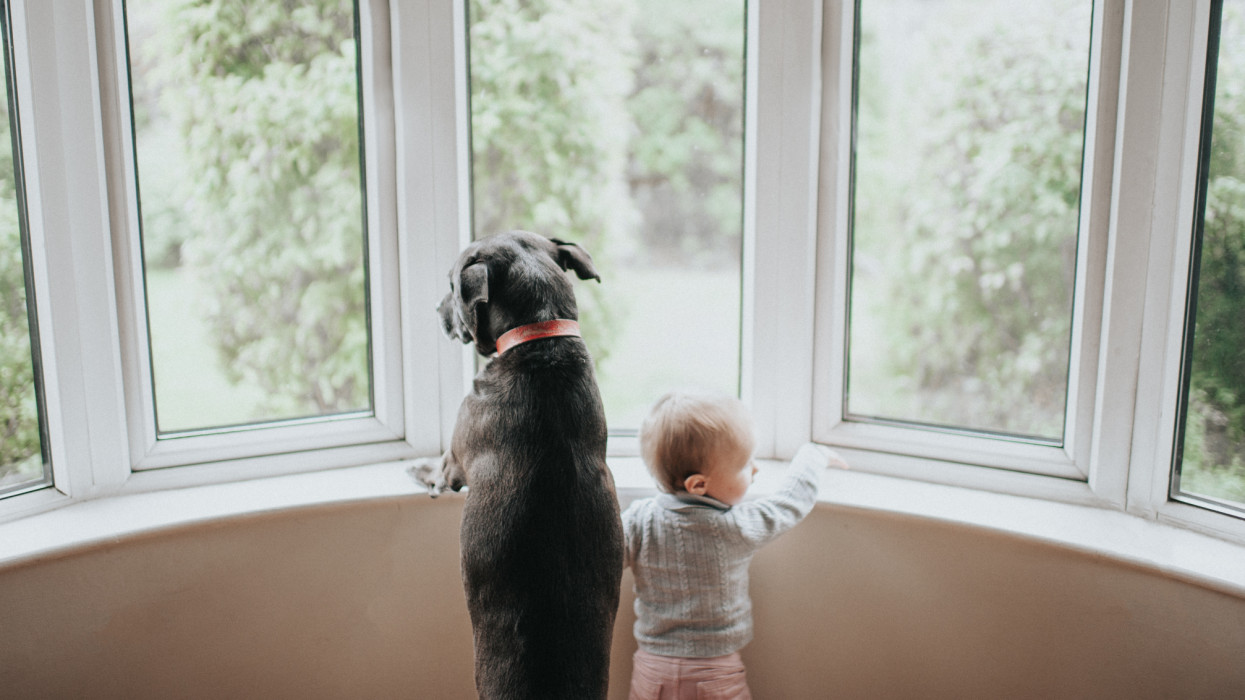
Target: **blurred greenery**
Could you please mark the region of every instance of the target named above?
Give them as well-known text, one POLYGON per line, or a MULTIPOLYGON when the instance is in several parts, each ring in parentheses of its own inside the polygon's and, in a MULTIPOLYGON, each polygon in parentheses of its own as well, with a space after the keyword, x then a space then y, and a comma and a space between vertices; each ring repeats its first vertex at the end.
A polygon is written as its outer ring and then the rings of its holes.
POLYGON ((42 478, 43 467, 27 300, 15 166, 7 94, 0 106, 0 488, 42 478))
POLYGON ((1192 370, 1189 382, 1190 399, 1186 423, 1183 459, 1180 469, 1180 490, 1245 503, 1245 350, 1245 202, 1245 2, 1224 2, 1215 90, 1214 115, 1196 303, 1197 312, 1192 347, 1192 370))
MULTIPOLYGON (((623 180, 631 125, 624 101, 631 87, 633 40, 628 31, 635 5, 629 0, 472 0, 469 4, 473 226, 476 238, 518 228, 574 242, 588 250, 604 280, 612 277, 612 244, 623 239, 636 218, 623 180)), ((580 284, 578 294, 585 338, 601 350, 597 362, 605 360, 608 344, 599 342, 616 322, 617 305, 599 284, 580 284)))
POLYGON ((739 268, 742 222, 744 43, 743 4, 737 0, 701 0, 672 3, 667 0, 638 0, 638 18, 634 25, 639 59, 635 82, 627 103, 634 124, 627 175, 630 194, 641 214, 636 249, 628 250, 629 257, 640 262, 701 268, 739 268))
MULTIPOLYGON (((200 299, 221 364, 230 383, 262 388, 265 419, 366 409, 370 404, 368 320, 366 310, 360 137, 354 4, 343 0, 183 0, 127 3, 137 65, 134 102, 136 123, 153 128, 136 132, 141 167, 160 161, 175 162, 186 177, 171 183, 158 171, 143 179, 144 239, 147 266, 183 262, 207 292, 200 299), (134 43, 140 16, 156 27, 144 41, 134 43), (176 129, 175 141, 158 127, 164 119, 176 129)), ((157 406, 163 393, 179 390, 178 377, 156 365, 157 406)), ((152 318, 153 346, 166 330, 152 318)), ((205 426, 175 425, 161 415, 161 429, 205 426)))
MULTIPOLYGON (((572 0, 474 0, 469 4, 474 230, 476 237, 515 227, 578 242, 592 253, 606 283, 578 286, 584 332, 604 383, 620 392, 603 391, 612 426, 639 425, 634 416, 660 395, 634 373, 664 373, 652 363, 703 377, 694 365, 717 367, 695 353, 654 358, 652 337, 633 343, 626 332, 653 327, 651 295, 623 293, 660 266, 688 289, 694 278, 719 291, 718 279, 738 278, 742 219, 742 168, 744 7, 738 0, 691 0, 675 3, 646 0, 608 0, 589 4, 572 0), (710 274, 691 277, 693 268, 710 274)), ((703 289, 667 298, 666 309, 700 330, 705 338, 718 338, 737 368, 738 290, 726 289, 708 301, 722 305, 722 313, 688 305, 703 289)), ((704 381, 715 388, 736 391, 738 370, 731 367, 704 381)))
POLYGON ((934 4, 892 3, 891 15, 880 14, 887 3, 866 3, 863 10, 853 282, 851 413, 1060 439, 1062 435, 1075 268, 1082 142, 1088 69, 1089 3, 1084 0, 1063 0, 1056 9, 1042 6, 1040 21, 1024 21, 1009 11, 986 12, 980 3, 939 3, 937 20, 905 32, 904 21, 919 23, 934 4), (908 71, 891 64, 906 56, 908 71))

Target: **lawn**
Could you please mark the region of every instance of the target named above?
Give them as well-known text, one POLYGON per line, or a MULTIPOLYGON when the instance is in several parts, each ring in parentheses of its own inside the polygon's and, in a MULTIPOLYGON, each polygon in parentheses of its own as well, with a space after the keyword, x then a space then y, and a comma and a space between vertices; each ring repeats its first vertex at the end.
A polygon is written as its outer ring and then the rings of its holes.
POLYGON ((207 324, 198 310, 196 300, 199 290, 192 276, 184 271, 168 270, 147 270, 147 287, 149 311, 153 328, 151 340, 157 411, 160 430, 166 432, 235 424, 258 419, 263 416, 260 405, 263 396, 258 387, 232 384, 226 377, 219 357, 212 342, 207 324))

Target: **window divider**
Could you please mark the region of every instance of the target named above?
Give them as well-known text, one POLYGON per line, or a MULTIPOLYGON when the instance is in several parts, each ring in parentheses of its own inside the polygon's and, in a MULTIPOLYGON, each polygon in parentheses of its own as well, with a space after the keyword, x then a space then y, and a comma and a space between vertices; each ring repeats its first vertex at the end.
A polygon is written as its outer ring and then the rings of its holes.
MULTIPOLYGON (((28 219, 47 411, 49 445, 56 491, 78 498, 110 492, 128 477, 129 469, 117 320, 111 261, 113 253, 106 217, 106 181, 103 167, 94 26, 90 3, 48 3, 30 1, 12 3, 16 85, 20 104, 28 219)), ((62 499, 40 492, 10 499, 5 507, 25 508, 27 504, 56 505, 62 499)))
POLYGON ((749 92, 756 96, 754 139, 756 154, 753 244, 744 249, 751 259, 745 268, 753 271, 751 319, 745 318, 745 336, 751 348, 742 354, 749 360, 744 369, 757 435, 757 456, 786 459, 812 437, 809 417, 812 407, 817 198, 822 71, 821 60, 822 2, 758 3, 756 45, 756 80, 749 83, 749 92))

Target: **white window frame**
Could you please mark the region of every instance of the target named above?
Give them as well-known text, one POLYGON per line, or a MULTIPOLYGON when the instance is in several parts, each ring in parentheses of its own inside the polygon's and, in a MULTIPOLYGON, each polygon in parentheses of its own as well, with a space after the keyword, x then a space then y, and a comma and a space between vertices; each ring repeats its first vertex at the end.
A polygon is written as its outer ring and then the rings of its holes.
POLYGON ((384 60, 390 51, 386 7, 363 0, 359 1, 363 123, 367 221, 365 226, 372 339, 372 394, 375 408, 371 415, 346 414, 216 430, 189 431, 170 438, 157 436, 139 229, 138 198, 135 194, 136 175, 123 3, 119 0, 96 1, 100 50, 104 137, 114 236, 127 403, 134 470, 187 465, 357 445, 401 442, 405 434, 402 395, 401 321, 395 291, 398 277, 397 232, 392 110, 378 109, 379 104, 392 103, 389 67, 384 60))
MULTIPOLYGON (((1027 481, 1066 496, 1075 493, 1093 501, 1101 498, 1079 486, 1090 479, 1099 333, 1102 315, 1096 300, 1101 298, 1110 200, 1118 68, 1105 48, 1118 44, 1120 26, 1103 0, 1094 3, 1082 180, 1082 203, 1079 222, 1077 279, 1074 297, 1067 411, 1062 445, 884 423, 854 422, 844 419, 843 402, 847 316, 848 255, 853 61, 856 3, 835 2, 823 35, 826 46, 836 48, 826 55, 826 90, 823 101, 824 134, 822 150, 818 307, 815 368, 814 435, 819 440, 859 451, 861 467, 874 471, 979 487, 1010 488, 1010 482, 1027 481), (1059 477, 1059 481, 1025 479, 1032 474, 1059 477), (982 466, 996 468, 1001 473, 983 473, 982 466)), ((1122 492, 1108 497, 1122 501, 1122 492)))
POLYGON ((75 70, 89 70, 94 64, 90 10, 86 4, 26 2, 11 2, 15 82, 18 96, 28 219, 47 419, 46 429, 54 486, 0 501, 0 516, 6 519, 65 504, 71 497, 88 497, 106 490, 120 481, 116 466, 126 463, 125 416, 120 403, 119 362, 110 260, 111 246, 104 218, 102 162, 94 129, 84 127, 82 117, 96 113, 96 90, 75 88, 68 76, 75 70))
POLYGON ((0 500, 0 520, 13 519, 75 500, 413 458, 440 452, 463 390, 463 354, 443 339, 434 310, 444 276, 464 239, 465 145, 462 47, 454 38, 461 1, 392 2, 361 0, 360 9, 373 345, 375 417, 302 421, 159 441, 155 439, 144 323, 140 323, 142 283, 131 189, 133 168, 120 0, 86 0, 76 3, 12 2, 15 63, 32 251, 54 486, 0 500), (394 40, 422 36, 426 41, 394 40))

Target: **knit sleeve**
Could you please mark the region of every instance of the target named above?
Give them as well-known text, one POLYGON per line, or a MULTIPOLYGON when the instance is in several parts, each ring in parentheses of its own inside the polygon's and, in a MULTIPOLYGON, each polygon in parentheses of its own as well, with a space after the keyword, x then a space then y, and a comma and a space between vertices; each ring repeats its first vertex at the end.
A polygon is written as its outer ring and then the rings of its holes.
POLYGON ((640 526, 638 522, 639 514, 643 501, 637 500, 630 504, 621 515, 624 539, 624 568, 632 567, 637 555, 640 544, 640 526))
POLYGON ((781 488, 773 495, 740 503, 730 510, 738 525, 738 530, 744 540, 754 547, 759 547, 789 530, 801 521, 812 509, 816 501, 821 474, 830 463, 832 453, 826 449, 810 443, 802 446, 794 458, 781 488))

